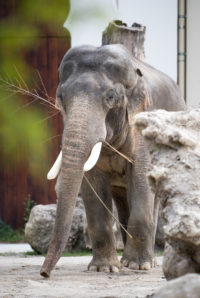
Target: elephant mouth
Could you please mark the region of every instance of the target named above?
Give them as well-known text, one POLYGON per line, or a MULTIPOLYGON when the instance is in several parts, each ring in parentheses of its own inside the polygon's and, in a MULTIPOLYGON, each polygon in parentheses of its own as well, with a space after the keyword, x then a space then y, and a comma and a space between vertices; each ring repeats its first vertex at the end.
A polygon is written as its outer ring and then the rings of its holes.
MULTIPOLYGON (((86 172, 92 169, 96 164, 99 158, 101 151, 102 146, 102 142, 97 142, 92 149, 88 159, 87 160, 84 165, 83 170, 85 172, 86 172)), ((55 179, 59 173, 61 168, 62 160, 62 150, 61 150, 55 162, 50 170, 47 175, 47 179, 50 180, 55 179)))

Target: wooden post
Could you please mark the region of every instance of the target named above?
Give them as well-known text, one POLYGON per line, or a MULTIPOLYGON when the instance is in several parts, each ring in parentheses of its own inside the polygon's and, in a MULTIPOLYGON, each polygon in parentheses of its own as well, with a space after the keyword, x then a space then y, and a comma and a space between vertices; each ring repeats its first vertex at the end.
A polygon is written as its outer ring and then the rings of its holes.
POLYGON ((145 56, 144 49, 144 43, 145 37, 146 27, 139 24, 135 23, 130 27, 126 26, 128 25, 118 20, 110 23, 103 33, 102 40, 102 45, 111 44, 122 44, 130 51, 133 56, 141 60, 144 60, 145 56))

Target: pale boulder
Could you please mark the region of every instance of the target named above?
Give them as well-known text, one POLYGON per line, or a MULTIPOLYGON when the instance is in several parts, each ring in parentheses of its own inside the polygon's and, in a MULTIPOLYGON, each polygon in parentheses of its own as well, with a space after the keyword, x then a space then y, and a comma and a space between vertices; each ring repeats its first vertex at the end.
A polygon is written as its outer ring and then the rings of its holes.
POLYGON ((162 110, 152 112, 142 113, 135 116, 135 124, 145 138, 149 148, 152 167, 148 175, 150 184, 153 191, 160 200, 162 207, 162 217, 164 225, 164 232, 166 243, 163 266, 164 273, 167 279, 171 279, 185 274, 191 272, 200 272, 200 174, 200 109, 176 112, 169 112, 162 110))

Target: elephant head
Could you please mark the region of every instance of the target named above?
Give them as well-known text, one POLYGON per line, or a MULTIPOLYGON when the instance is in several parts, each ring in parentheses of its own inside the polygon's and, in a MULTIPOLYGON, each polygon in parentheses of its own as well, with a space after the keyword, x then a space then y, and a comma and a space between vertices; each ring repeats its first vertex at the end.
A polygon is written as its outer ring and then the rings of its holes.
POLYGON ((63 116, 64 122, 64 129, 62 141, 62 151, 53 167, 48 175, 49 180, 53 178, 59 173, 56 189, 58 199, 57 212, 54 233, 45 261, 41 270, 42 276, 48 276, 63 252, 69 235, 76 199, 82 182, 84 171, 90 170, 98 161, 102 144, 105 140, 119 149, 123 146, 127 139, 132 122, 132 118, 134 114, 145 109, 148 104, 148 98, 144 87, 144 83, 141 71, 137 67, 132 57, 123 45, 107 45, 98 48, 90 46, 83 46, 71 49, 65 55, 59 68, 59 84, 57 90, 57 106, 60 110, 63 116))

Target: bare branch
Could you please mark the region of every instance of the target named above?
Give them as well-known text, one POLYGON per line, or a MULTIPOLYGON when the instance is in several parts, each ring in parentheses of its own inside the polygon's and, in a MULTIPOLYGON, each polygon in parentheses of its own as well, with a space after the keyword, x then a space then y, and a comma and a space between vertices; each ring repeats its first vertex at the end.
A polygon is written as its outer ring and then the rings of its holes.
MULTIPOLYGON (((33 98, 36 100, 34 101, 39 100, 44 103, 48 104, 50 106, 55 109, 57 109, 55 105, 49 99, 49 95, 47 99, 43 97, 41 97, 35 89, 31 91, 29 89, 25 89, 21 86, 19 82, 18 81, 18 85, 16 85, 10 80, 5 80, 1 78, 0 77, 0 82, 2 82, 2 84, 5 88, 6 89, 11 92, 16 93, 20 93, 20 94, 28 96, 33 98)), ((33 101, 32 102, 33 104, 33 101)))

